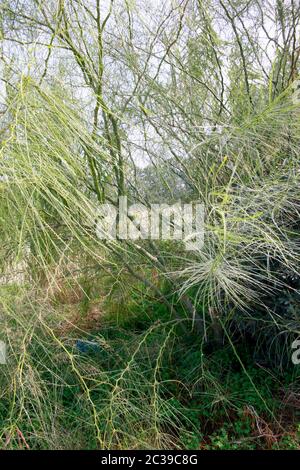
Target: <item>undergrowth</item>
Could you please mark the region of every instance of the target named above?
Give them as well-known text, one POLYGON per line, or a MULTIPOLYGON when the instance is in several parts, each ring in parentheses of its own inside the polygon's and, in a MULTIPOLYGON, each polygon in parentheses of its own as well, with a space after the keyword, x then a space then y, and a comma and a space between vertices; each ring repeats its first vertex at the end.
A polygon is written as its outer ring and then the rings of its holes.
POLYGON ((28 290, 15 285, 1 287, 2 316, 1 321, 9 347, 9 357, 1 375, 1 394, 0 423, 2 448, 13 449, 94 449, 98 448, 119 449, 137 448, 207 449, 298 449, 300 445, 299 422, 299 370, 292 364, 283 371, 275 367, 273 361, 256 362, 254 344, 244 343, 237 338, 224 341, 222 345, 216 345, 213 338, 205 342, 194 331, 190 320, 173 320, 165 305, 140 291, 131 296, 124 315, 116 315, 120 300, 112 302, 114 294, 110 292, 106 300, 112 311, 104 313, 105 301, 98 311, 98 322, 87 322, 89 315, 95 315, 95 305, 99 299, 98 279, 81 298, 79 293, 87 280, 81 280, 76 287, 67 284, 58 294, 46 298, 41 295, 33 297, 28 290), (86 320, 80 325, 74 318, 75 311, 86 320))

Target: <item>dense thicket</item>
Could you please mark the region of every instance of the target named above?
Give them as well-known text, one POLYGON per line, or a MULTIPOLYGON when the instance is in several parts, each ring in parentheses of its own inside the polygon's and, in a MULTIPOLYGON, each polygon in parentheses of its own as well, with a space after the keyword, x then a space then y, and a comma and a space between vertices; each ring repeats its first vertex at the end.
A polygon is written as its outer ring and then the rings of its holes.
POLYGON ((292 342, 299 336, 299 182, 300 94, 299 90, 300 4, 293 0, 178 0, 174 1, 90 0, 2 0, 0 9, 1 109, 0 140, 1 326, 1 337, 8 345, 8 363, 3 367, 0 427, 3 447, 58 448, 189 447, 193 448, 299 446, 296 435, 297 368, 291 364, 292 342), (106 202, 118 207, 119 196, 127 196, 129 203, 204 203, 204 245, 198 250, 186 251, 181 240, 102 240, 96 228, 99 206, 106 202), (289 403, 281 416, 282 403, 289 403))

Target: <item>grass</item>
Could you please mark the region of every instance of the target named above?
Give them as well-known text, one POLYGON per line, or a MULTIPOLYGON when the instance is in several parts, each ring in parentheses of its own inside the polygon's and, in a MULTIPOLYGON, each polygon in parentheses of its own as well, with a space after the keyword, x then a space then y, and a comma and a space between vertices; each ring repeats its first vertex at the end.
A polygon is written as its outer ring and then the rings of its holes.
MULTIPOLYGON (((237 340, 216 347, 213 342, 205 344, 193 330, 189 321, 189 334, 183 335, 180 322, 172 320, 166 306, 139 295, 123 317, 102 313, 99 325, 85 323, 82 328, 76 323, 71 325, 65 310, 67 301, 70 308, 88 316, 90 311, 85 298, 74 301, 74 286, 64 288, 64 304, 58 302, 57 298, 46 300, 41 296, 32 301, 25 290, 13 285, 1 288, 2 300, 5 296, 5 329, 10 347, 8 362, 1 376, 2 404, 0 413, 2 448, 56 449, 96 448, 121 449, 127 448, 220 449, 242 449, 299 448, 298 371, 293 365, 283 372, 270 365, 262 365, 254 362, 254 347, 237 340), (76 346, 77 339, 97 346, 82 352, 76 346)), ((97 281, 90 290, 89 305, 93 305, 97 281)))

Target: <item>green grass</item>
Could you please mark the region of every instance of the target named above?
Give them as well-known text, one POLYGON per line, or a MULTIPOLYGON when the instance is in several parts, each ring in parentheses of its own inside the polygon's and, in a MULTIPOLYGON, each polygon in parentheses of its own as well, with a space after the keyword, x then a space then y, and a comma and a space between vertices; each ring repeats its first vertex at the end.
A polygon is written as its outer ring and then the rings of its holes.
MULTIPOLYGON (((284 396, 290 393, 299 393, 297 388, 298 370, 293 365, 283 373, 275 368, 263 368, 253 362, 254 348, 240 342, 226 343, 217 349, 213 342, 204 344, 188 322, 189 332, 183 336, 179 321, 170 320, 166 307, 138 296, 130 316, 127 311, 123 319, 109 315, 103 318, 101 327, 84 332, 76 327, 67 333, 57 327, 63 311, 62 305, 39 299, 32 302, 25 291, 15 286, 2 289, 2 298, 6 298, 5 328, 10 346, 8 363, 1 371, 1 388, 2 392, 0 414, 2 446, 11 449, 28 447, 32 449, 120 448, 237 449, 298 448, 299 441, 297 408, 290 404, 282 405, 284 396), (95 341, 100 348, 82 353, 75 347, 76 339, 95 341)), ((71 307, 82 310, 80 302, 71 307)), ((86 308, 86 299, 82 300, 86 308)))

